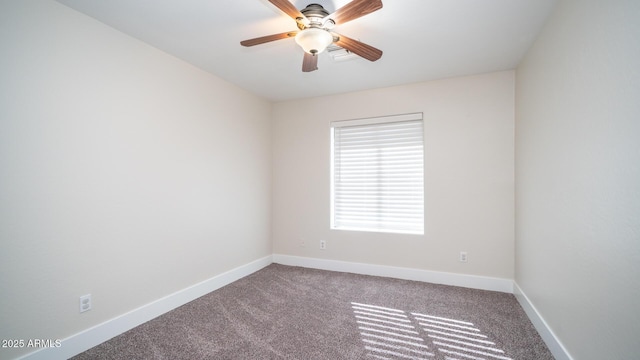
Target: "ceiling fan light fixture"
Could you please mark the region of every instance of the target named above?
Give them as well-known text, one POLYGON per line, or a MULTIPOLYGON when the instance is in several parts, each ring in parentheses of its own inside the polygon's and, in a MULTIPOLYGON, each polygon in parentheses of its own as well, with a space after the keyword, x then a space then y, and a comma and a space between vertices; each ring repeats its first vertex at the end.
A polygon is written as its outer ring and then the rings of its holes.
POLYGON ((344 60, 352 55, 360 57, 370 61, 377 61, 382 55, 382 51, 374 47, 342 35, 333 33, 332 30, 334 25, 340 25, 371 13, 382 8, 382 0, 350 0, 347 4, 330 14, 323 6, 315 3, 307 5, 304 9, 298 10, 291 0, 267 0, 273 5, 296 21, 298 30, 264 36, 239 42, 243 46, 252 46, 267 43, 273 41, 295 37, 295 41, 304 51, 302 71, 309 72, 317 70, 318 56, 315 56, 327 50, 334 59, 344 60), (343 50, 340 57, 338 53, 331 54, 331 44, 343 50))
POLYGON ((315 55, 323 52, 333 41, 333 36, 327 31, 323 29, 319 28, 308 28, 298 32, 295 38, 296 43, 302 47, 304 51, 310 54, 315 55))

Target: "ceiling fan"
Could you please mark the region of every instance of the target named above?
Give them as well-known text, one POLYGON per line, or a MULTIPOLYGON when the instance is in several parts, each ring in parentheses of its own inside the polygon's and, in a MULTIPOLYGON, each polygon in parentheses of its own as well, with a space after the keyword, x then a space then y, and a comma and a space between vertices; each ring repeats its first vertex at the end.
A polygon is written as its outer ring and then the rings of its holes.
POLYGON ((241 45, 248 47, 282 39, 293 38, 304 49, 302 72, 309 72, 317 70, 318 54, 322 52, 332 43, 370 61, 377 61, 382 55, 382 51, 374 47, 331 31, 335 25, 340 25, 378 10, 383 6, 381 0, 353 0, 330 15, 320 4, 309 4, 306 8, 299 10, 288 0, 267 0, 295 20, 299 31, 285 32, 241 41, 241 45))

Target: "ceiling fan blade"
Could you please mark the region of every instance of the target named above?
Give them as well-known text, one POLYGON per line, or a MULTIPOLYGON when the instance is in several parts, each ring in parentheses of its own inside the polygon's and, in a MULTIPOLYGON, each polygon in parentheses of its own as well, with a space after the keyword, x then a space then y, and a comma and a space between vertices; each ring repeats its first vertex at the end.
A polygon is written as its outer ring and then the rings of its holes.
POLYGON ((268 1, 295 20, 297 21, 298 18, 306 19, 306 17, 288 0, 268 0, 268 1))
POLYGON ((289 38, 295 37, 297 33, 296 31, 292 32, 287 32, 276 34, 255 38, 241 41, 240 45, 248 47, 253 46, 273 41, 289 38))
POLYGON ((317 55, 313 55, 306 52, 304 54, 302 69, 303 72, 309 72, 314 71, 318 69, 317 64, 318 60, 318 56, 317 55))
POLYGON ((382 51, 374 47, 356 40, 347 37, 342 35, 338 35, 338 40, 334 42, 336 45, 356 54, 368 60, 373 61, 380 59, 383 53, 382 51))
POLYGON ((354 0, 349 3, 331 14, 327 16, 327 19, 332 19, 335 24, 342 24, 366 15, 371 13, 382 8, 383 5, 381 0, 354 0))

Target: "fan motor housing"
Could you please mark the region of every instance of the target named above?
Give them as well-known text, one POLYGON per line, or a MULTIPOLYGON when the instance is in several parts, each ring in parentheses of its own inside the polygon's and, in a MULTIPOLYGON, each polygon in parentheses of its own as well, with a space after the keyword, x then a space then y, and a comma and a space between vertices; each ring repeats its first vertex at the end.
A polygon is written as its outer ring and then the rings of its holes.
POLYGON ((325 10, 323 6, 315 3, 313 3, 308 5, 303 9, 299 11, 308 18, 317 18, 321 19, 329 15, 329 13, 325 10))

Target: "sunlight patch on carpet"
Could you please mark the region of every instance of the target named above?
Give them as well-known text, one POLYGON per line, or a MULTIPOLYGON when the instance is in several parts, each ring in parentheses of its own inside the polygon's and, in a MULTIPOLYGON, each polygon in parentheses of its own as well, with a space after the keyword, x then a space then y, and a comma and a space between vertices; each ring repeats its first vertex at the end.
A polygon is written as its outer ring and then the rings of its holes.
POLYGON ((379 359, 405 359, 418 360, 431 359, 436 355, 432 352, 428 351, 429 347, 425 344, 425 340, 420 334, 407 314, 401 310, 366 304, 352 302, 351 306, 368 356, 379 359))
POLYGON ((513 360, 501 349, 485 335, 471 322, 419 313, 409 313, 402 310, 375 305, 352 302, 351 307, 368 357, 389 360, 400 359, 423 360, 432 360, 441 356, 447 360, 513 360))

